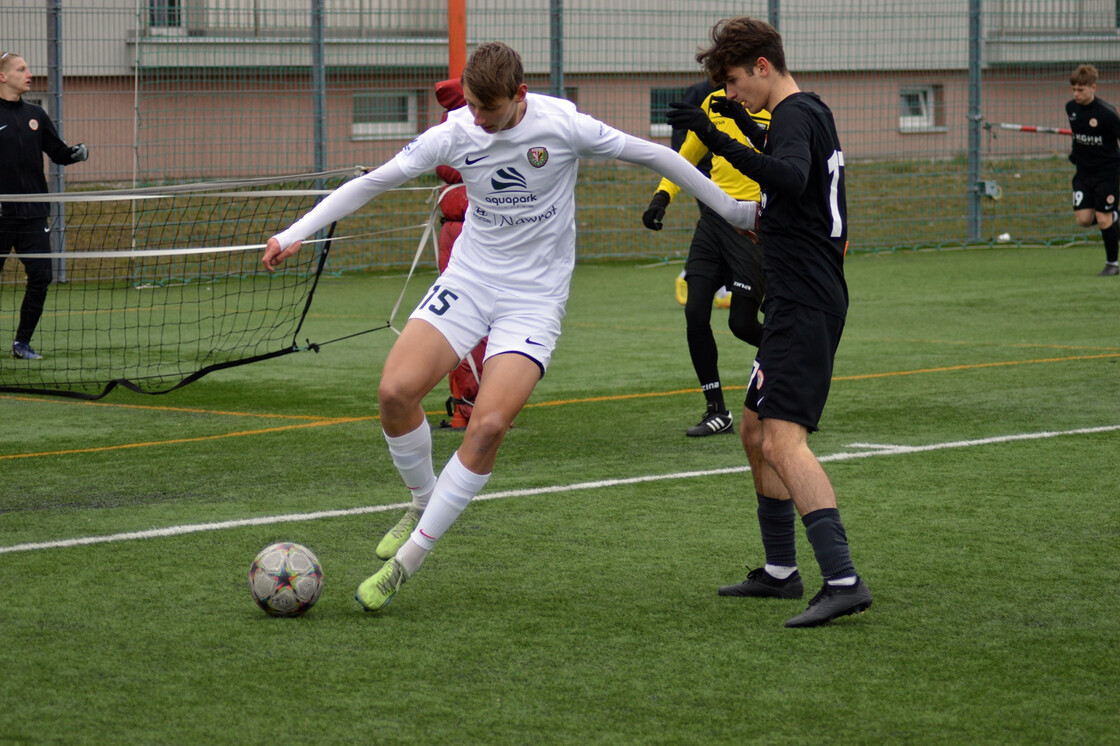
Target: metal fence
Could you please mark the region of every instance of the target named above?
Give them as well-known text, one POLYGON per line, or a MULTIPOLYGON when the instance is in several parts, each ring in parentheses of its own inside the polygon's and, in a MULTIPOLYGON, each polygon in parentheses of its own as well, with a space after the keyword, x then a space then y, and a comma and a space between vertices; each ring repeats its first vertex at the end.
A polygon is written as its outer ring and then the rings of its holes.
MULTIPOLYGON (((633 134, 669 143, 664 107, 700 76, 694 55, 717 20, 742 13, 770 19, 783 33, 789 66, 803 89, 818 92, 834 111, 847 159, 851 251, 863 251, 997 241, 1059 243, 1098 237, 1075 228, 1069 210, 1069 138, 1002 129, 1004 123, 1064 127, 1069 73, 1078 63, 1094 63, 1102 74, 1097 93, 1108 102, 1120 99, 1120 0, 851 0, 672 0, 465 0, 466 46, 501 38, 522 52, 532 89, 567 96, 583 110, 633 134)), ((381 163, 441 116, 433 85, 448 76, 449 0, 6 0, 0 11, 0 49, 22 54, 38 75, 30 98, 45 105, 67 140, 90 145, 90 161, 54 173, 58 189, 121 187, 285 174, 381 163)), ((658 176, 618 163, 587 164, 580 174, 579 257, 683 257, 695 211, 680 204, 670 208, 665 231, 655 234, 642 229, 640 219, 658 176)), ((396 265, 410 260, 417 236, 374 241, 336 269, 396 265)), ((421 196, 414 196, 364 216, 386 230, 420 221, 429 214, 421 196)))

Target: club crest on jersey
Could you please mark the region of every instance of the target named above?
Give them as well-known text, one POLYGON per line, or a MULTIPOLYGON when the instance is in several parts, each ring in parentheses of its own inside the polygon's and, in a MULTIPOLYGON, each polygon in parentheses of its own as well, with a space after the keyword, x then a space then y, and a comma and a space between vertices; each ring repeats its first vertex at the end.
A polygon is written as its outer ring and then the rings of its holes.
POLYGON ((544 147, 533 147, 528 150, 527 157, 529 164, 536 168, 541 168, 547 163, 549 156, 547 149, 544 147))
POLYGON ((29 128, 33 131, 37 131, 39 127, 39 122, 35 119, 29 119, 28 124, 29 128))
POLYGON ((1089 119, 1089 126, 1094 128, 1098 126, 1098 122, 1096 118, 1094 117, 1089 119))

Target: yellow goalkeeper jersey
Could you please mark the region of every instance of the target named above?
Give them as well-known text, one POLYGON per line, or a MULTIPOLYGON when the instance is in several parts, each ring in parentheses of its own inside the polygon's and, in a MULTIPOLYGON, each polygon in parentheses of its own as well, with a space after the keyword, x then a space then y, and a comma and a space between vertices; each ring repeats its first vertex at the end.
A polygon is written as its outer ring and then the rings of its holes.
MULTIPOLYGON (((722 190, 732 197, 739 200, 757 201, 761 198, 759 185, 736 169, 721 156, 713 155, 710 177, 722 190)), ((708 95, 700 105, 718 129, 737 141, 754 148, 732 119, 723 116, 710 110, 711 99, 716 96, 726 96, 725 89, 719 89, 708 95)), ((680 155, 694 165, 700 162, 709 151, 693 131, 689 131, 686 138, 679 151, 680 155)), ((680 191, 680 187, 666 179, 662 179, 655 191, 659 190, 667 192, 671 201, 680 191)), ((769 112, 761 111, 750 116, 763 127, 769 127, 770 119, 769 112)))

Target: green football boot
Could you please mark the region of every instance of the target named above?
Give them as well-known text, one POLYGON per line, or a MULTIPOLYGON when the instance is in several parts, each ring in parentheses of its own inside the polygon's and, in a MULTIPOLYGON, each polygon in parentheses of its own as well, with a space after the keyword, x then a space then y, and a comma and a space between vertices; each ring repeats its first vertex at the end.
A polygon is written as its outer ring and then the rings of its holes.
POLYGON ((409 508, 400 521, 383 536, 376 549, 376 555, 379 559, 388 560, 394 557, 399 549, 403 546, 416 527, 422 513, 420 509, 414 506, 409 508))
POLYGON ((361 604, 366 611, 375 612, 379 611, 389 603, 402 584, 409 578, 400 560, 393 558, 386 562, 380 570, 362 582, 355 595, 356 600, 361 604))

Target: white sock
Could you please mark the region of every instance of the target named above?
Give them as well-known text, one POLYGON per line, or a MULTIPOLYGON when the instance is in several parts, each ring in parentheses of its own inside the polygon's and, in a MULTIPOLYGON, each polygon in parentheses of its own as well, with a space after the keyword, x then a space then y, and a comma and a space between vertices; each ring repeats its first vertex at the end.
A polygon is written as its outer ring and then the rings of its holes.
POLYGON ((779 566, 770 564, 766 564, 764 567, 766 573, 772 577, 779 580, 787 580, 791 575, 797 571, 797 566, 779 566))
POLYGON ((444 533, 454 522, 470 502, 472 498, 482 490, 491 474, 478 475, 470 471, 463 466, 456 451, 450 459, 440 474, 428 505, 410 539, 422 548, 429 551, 444 533))
POLYGON ((394 437, 383 433, 393 462, 412 495, 412 506, 424 510, 437 483, 432 463, 432 449, 431 428, 424 420, 417 429, 402 436, 394 437))
POLYGON ((856 584, 857 580, 857 576, 854 575, 840 578, 834 578, 827 580, 827 584, 833 586, 852 586, 856 584))
POLYGON ((410 577, 417 571, 427 555, 429 550, 423 548, 414 542, 410 537, 402 547, 398 551, 395 557, 401 563, 405 570, 406 574, 410 577))

